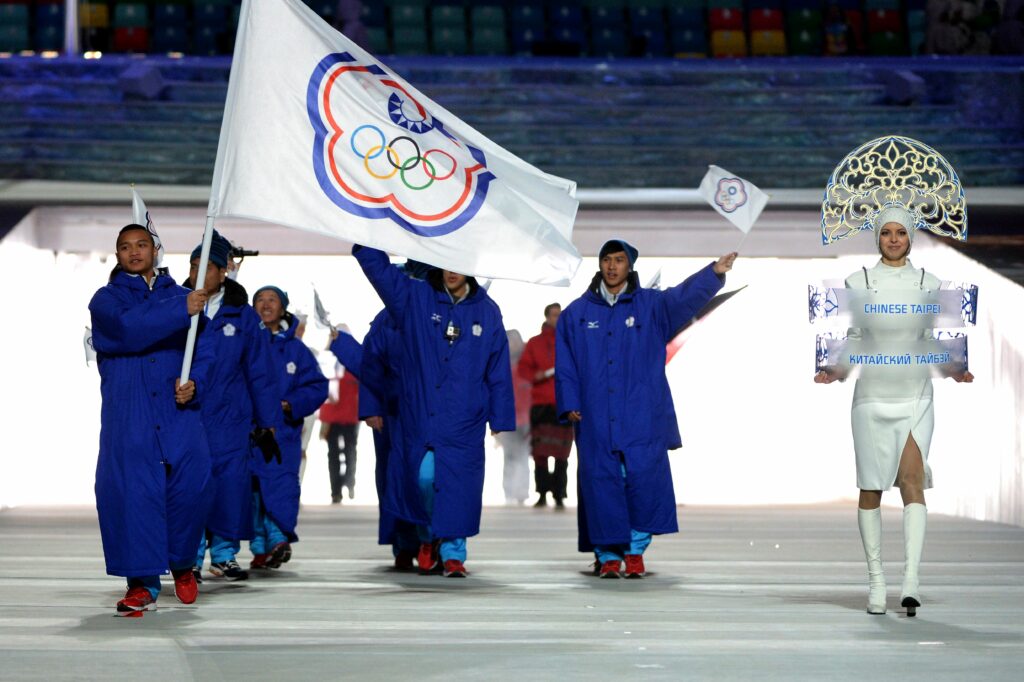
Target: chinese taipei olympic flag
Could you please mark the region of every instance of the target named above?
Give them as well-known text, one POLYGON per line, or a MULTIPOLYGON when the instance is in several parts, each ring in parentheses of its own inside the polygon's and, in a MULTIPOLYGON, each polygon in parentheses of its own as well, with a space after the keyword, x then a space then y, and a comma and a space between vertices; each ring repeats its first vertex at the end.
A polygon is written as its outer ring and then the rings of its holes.
POLYGON ((352 241, 468 275, 567 285, 581 261, 570 237, 578 205, 573 182, 543 173, 500 147, 440 107, 319 18, 300 0, 245 0, 242 5, 209 206, 209 217, 231 216, 276 223, 352 241))
POLYGON ((708 171, 700 184, 699 193, 714 209, 744 233, 749 233, 754 224, 766 205, 769 197, 757 187, 751 183, 730 173, 726 170, 715 165, 710 165, 708 171))

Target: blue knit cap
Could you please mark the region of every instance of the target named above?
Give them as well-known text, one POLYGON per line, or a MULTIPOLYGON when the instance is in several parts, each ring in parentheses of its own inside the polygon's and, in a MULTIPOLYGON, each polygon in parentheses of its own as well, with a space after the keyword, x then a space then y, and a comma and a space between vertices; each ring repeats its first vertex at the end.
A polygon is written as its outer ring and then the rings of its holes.
POLYGON ((637 249, 625 241, 616 239, 607 241, 601 248, 599 254, 599 261, 609 254, 621 252, 625 252, 627 256, 631 270, 634 266, 639 254, 637 249))
MULTIPOLYGON (((209 256, 209 261, 222 268, 226 268, 229 255, 232 248, 230 242, 214 230, 209 256)), ((193 251, 190 257, 190 261, 200 258, 201 254, 202 244, 200 243, 193 251)))
POLYGON ((254 306, 257 298, 261 292, 268 291, 274 292, 278 297, 284 309, 287 310, 289 303, 288 294, 278 287, 273 285, 267 285, 260 288, 254 293, 252 301, 254 306))

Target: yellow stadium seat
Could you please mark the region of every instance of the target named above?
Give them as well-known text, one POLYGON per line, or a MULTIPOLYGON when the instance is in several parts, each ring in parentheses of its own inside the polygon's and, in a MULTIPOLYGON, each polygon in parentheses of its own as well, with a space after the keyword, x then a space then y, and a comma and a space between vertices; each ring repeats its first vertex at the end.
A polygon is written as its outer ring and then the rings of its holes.
POLYGON ((728 30, 712 31, 711 38, 711 52, 714 57, 719 58, 738 58, 747 56, 747 47, 746 34, 742 31, 728 30))
POLYGON ((756 57, 759 56, 786 56, 786 45, 784 32, 780 30, 751 31, 751 55, 756 57))
POLYGON ((108 28, 110 24, 109 8, 106 3, 90 2, 84 2, 79 7, 79 23, 82 28, 108 28))

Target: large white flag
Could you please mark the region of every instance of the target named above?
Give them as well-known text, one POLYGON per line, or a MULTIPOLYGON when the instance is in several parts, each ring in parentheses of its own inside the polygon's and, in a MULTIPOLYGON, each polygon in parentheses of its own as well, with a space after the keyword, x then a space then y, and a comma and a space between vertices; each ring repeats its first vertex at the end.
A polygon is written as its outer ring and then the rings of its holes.
POLYGON ((701 196, 724 217, 743 232, 748 233, 766 205, 769 197, 753 184, 715 165, 710 165, 707 173, 701 183, 699 190, 701 196))
POLYGON ((148 230, 153 238, 155 249, 155 268, 160 269, 162 265, 164 253, 164 249, 152 221, 148 210, 143 200, 133 186, 131 190, 132 196, 133 224, 144 226, 148 230))
POLYGON ((542 172, 495 144, 425 96, 326 23, 299 0, 246 0, 242 4, 208 215, 250 218, 312 231, 371 246, 468 275, 567 285, 581 261, 570 237, 578 206, 574 183, 542 172))

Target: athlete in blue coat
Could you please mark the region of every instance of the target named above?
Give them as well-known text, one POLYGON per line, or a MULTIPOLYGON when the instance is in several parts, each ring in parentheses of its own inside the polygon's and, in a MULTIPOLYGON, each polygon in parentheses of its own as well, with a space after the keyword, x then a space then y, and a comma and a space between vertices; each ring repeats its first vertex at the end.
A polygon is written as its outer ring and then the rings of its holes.
POLYGON ((388 312, 384 308, 373 320, 361 345, 350 335, 339 331, 329 347, 341 364, 359 380, 359 418, 370 426, 373 433, 375 453, 375 482, 379 506, 378 544, 391 546, 396 570, 411 570, 419 547, 419 542, 415 526, 394 516, 385 509, 388 466, 394 437, 398 430, 398 371, 394 361, 399 355, 399 334, 388 312))
MULTIPOLYGON (((211 557, 210 573, 232 581, 248 579, 248 573, 238 565, 236 558, 242 539, 253 539, 252 485, 250 465, 251 435, 254 428, 267 429, 279 428, 283 419, 274 367, 271 361, 269 337, 261 328, 261 320, 249 304, 246 290, 235 281, 225 278, 231 244, 216 231, 212 241, 204 287, 210 296, 204 309, 204 317, 207 321, 203 338, 213 346, 215 359, 207 376, 207 388, 201 413, 211 452, 213 480, 209 492, 211 504, 196 560, 197 573, 201 570, 208 545, 211 557)), ((192 253, 188 288, 195 288, 201 249, 200 245, 192 253)))
POLYGON ((153 609, 160 590, 160 575, 172 570, 176 594, 183 603, 194 603, 198 590, 192 572, 196 543, 206 519, 207 489, 212 465, 198 406, 209 386, 205 378, 213 348, 199 337, 188 383, 177 386, 190 316, 200 311, 208 298, 205 291, 190 292, 176 285, 169 276, 154 273, 155 241, 145 227, 132 224, 120 230, 116 244, 118 265, 106 286, 96 292, 89 304, 101 383, 101 430, 95 489, 107 574, 128 577, 127 595, 116 605, 119 612, 131 614, 153 609))
POLYGON ((254 495, 254 538, 249 545, 254 556, 250 568, 276 568, 291 558, 290 543, 298 541, 296 531, 300 493, 301 435, 304 418, 313 413, 328 399, 328 381, 321 371, 313 354, 295 334, 299 321, 286 309, 289 302, 286 292, 274 286, 264 286, 256 291, 252 303, 270 340, 270 355, 277 381, 277 396, 284 414, 282 427, 275 433, 282 460, 267 460, 257 453, 251 458, 259 490, 254 495))
POLYGON ((492 432, 513 431, 516 426, 507 339, 499 308, 475 280, 450 271, 432 270, 425 281, 411 280, 380 251, 356 245, 353 252, 368 279, 384 302, 399 332, 399 431, 389 462, 385 509, 398 518, 419 525, 421 545, 417 561, 421 572, 429 572, 439 565, 434 548, 439 544, 440 562, 447 577, 465 577, 466 538, 479 533, 484 477, 484 439, 489 421, 492 432))
POLYGON ((587 291, 563 311, 557 324, 555 377, 558 415, 574 424, 578 458, 580 551, 597 551, 600 577, 618 577, 624 558, 627 577, 641 578, 645 572, 642 556, 653 535, 677 532, 676 506, 667 449, 679 447, 678 428, 665 371, 667 342, 720 290, 737 254, 730 253, 677 285, 664 291, 641 288, 633 268, 639 252, 621 239, 607 242, 600 251, 600 268, 587 291))

